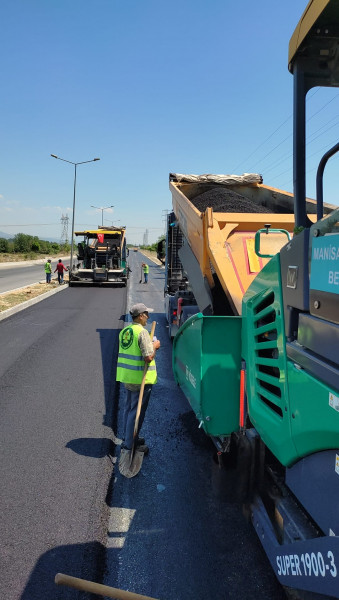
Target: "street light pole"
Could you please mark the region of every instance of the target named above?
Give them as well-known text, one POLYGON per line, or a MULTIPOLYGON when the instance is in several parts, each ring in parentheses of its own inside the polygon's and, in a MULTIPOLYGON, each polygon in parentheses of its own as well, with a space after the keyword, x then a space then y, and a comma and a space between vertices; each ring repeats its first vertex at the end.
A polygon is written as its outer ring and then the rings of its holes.
POLYGON ((71 245, 70 269, 70 280, 71 276, 73 267, 73 255, 74 235, 74 231, 75 211, 76 186, 76 179, 77 167, 78 165, 98 161, 101 159, 99 158, 95 158, 91 160, 79 162, 76 163, 59 157, 53 154, 51 156, 57 159, 74 165, 74 186, 73 201, 72 222, 71 245))
POLYGON ((74 239, 75 219, 75 207, 76 187, 76 174, 77 164, 74 164, 74 183, 73 202, 72 219, 71 240, 71 247, 70 268, 70 272, 69 279, 70 281, 71 277, 73 266, 73 251, 74 239))
POLYGON ((108 209, 110 208, 114 208, 114 205, 113 205, 106 207, 99 207, 91 205, 91 207, 102 211, 102 227, 103 225, 103 211, 108 209))

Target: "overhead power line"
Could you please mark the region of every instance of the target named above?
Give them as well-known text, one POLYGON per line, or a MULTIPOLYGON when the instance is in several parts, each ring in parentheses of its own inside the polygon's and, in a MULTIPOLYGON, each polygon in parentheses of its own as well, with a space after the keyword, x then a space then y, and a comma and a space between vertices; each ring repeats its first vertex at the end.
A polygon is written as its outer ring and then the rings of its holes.
MULTIPOLYGON (((247 158, 241 161, 235 168, 232 172, 235 172, 241 165, 242 164, 250 158, 268 141, 292 118, 293 114, 291 114, 263 141, 259 145, 247 158)), ((320 89, 316 89, 313 94, 311 94, 308 98, 309 101, 319 90, 320 89)))
MULTIPOLYGON (((56 223, 38 223, 40 224, 35 223, 15 224, 1 224, 1 228, 10 227, 29 227, 33 226, 36 227, 43 226, 60 225, 60 221, 56 223)), ((126 228, 131 229, 138 229, 142 231, 146 230, 145 229, 145 226, 126 226, 126 228)), ((164 227, 146 227, 149 231, 153 230, 162 231, 164 227)), ((77 227, 92 227, 92 225, 86 224, 77 224, 77 227)))
POLYGON ((4 225, 6 224, 1 224, 1 227, 18 227, 37 226, 45 226, 54 225, 58 225, 61 223, 57 222, 59 223, 39 223, 41 224, 34 223, 16 224, 10 224, 4 225))
MULTIPOLYGON (((339 125, 339 119, 334 125, 332 122, 336 119, 338 119, 338 116, 335 116, 326 123, 314 132, 308 136, 308 140, 306 146, 308 147, 319 138, 330 130, 332 130, 339 125), (331 126, 327 127, 331 122, 331 126)), ((293 156, 293 151, 288 151, 288 152, 275 159, 275 160, 262 170, 266 174, 273 169, 277 167, 287 160, 293 156)), ((323 150, 331 146, 332 142, 328 142, 327 145, 321 148, 316 152, 311 155, 308 155, 308 158, 317 154, 323 150)), ((333 144, 334 143, 338 140, 334 140, 333 144)))
POLYGON ((292 115, 290 115, 282 124, 277 127, 275 131, 266 138, 248 157, 240 162, 231 172, 235 173, 237 169, 256 153, 267 141, 269 141, 282 126, 291 119, 292 115))
MULTIPOLYGON (((266 138, 247 156, 247 158, 238 163, 238 165, 234 168, 232 172, 235 172, 246 162, 276 134, 292 117, 293 115, 291 114, 266 138)), ((260 159, 256 162, 260 164, 264 160, 273 153, 285 142, 292 137, 292 132, 280 142, 276 145, 260 159)), ((334 101, 339 95, 339 93, 333 97, 329 100, 320 108, 309 117, 306 119, 306 123, 308 123, 316 116, 320 113, 334 101)), ((308 95, 306 99, 306 104, 313 98, 315 94, 319 92, 319 87, 312 94, 308 95)), ((264 172, 264 169, 261 167, 260 169, 256 168, 256 171, 264 172)), ((319 131, 326 126, 324 124, 318 131, 319 131)), ((308 140, 307 145, 312 141, 316 138, 312 140, 308 140)), ((312 132, 311 136, 314 136, 316 132, 312 132)), ((279 163, 281 157, 276 159, 279 163)), ((331 120, 333 120, 338 117, 333 117, 331 120)), ((245 170, 252 170, 247 168, 246 166, 245 170)), ((292 153, 289 154, 292 156, 292 153)), ((266 168, 265 171, 266 174, 266 168)))

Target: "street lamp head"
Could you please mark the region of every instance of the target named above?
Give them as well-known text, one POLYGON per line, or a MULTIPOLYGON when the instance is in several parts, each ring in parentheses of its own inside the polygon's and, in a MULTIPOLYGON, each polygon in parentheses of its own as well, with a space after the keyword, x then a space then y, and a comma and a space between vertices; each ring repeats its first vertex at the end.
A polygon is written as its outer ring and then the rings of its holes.
POLYGON ((92 205, 90 205, 90 207, 103 211, 103 210, 107 210, 107 209, 115 207, 113 206, 115 205, 111 205, 106 207, 99 207, 92 205))
POLYGON ((98 161, 101 159, 99 158, 95 158, 87 161, 77 162, 78 163, 61 158, 54 154, 51 154, 51 156, 55 158, 74 165, 76 169, 77 165, 79 165, 92 162, 98 161))

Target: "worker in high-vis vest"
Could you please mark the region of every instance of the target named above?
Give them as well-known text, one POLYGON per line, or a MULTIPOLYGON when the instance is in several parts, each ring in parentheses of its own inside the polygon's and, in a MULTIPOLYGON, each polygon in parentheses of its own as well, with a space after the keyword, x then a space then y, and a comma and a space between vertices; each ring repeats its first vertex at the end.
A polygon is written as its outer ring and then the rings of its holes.
POLYGON ((144 278, 144 283, 147 284, 148 282, 149 266, 148 264, 144 263, 142 264, 143 268, 144 278))
POLYGON ((51 276, 52 272, 51 259, 48 259, 45 263, 44 268, 46 276, 46 284, 51 283, 51 276))
POLYGON ((149 402, 152 389, 157 380, 156 364, 154 359, 156 351, 160 346, 160 341, 155 339, 151 341, 149 332, 145 328, 150 313, 154 310, 147 307, 142 302, 131 306, 130 313, 132 320, 119 334, 119 351, 117 365, 116 380, 123 383, 126 390, 126 394, 123 418, 123 441, 122 448, 129 450, 133 447, 133 436, 140 390, 144 372, 145 363, 148 364, 142 403, 138 425, 138 437, 134 444, 140 452, 148 453, 148 449, 144 439, 139 437, 139 433, 143 423, 149 402))

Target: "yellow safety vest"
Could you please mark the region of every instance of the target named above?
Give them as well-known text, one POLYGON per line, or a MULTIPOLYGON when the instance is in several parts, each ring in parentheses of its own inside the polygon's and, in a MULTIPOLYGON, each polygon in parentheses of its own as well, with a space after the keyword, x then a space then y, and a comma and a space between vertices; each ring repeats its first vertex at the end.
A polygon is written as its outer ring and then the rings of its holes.
MULTIPOLYGON (((143 326, 137 323, 131 323, 120 332, 119 337, 119 351, 117 365, 116 380, 122 382, 132 384, 141 384, 144 372, 145 362, 142 356, 138 343, 138 339, 140 332, 144 329, 143 326)), ((157 374, 154 358, 148 365, 145 384, 155 384, 157 380, 157 374)))

